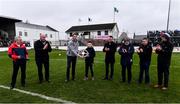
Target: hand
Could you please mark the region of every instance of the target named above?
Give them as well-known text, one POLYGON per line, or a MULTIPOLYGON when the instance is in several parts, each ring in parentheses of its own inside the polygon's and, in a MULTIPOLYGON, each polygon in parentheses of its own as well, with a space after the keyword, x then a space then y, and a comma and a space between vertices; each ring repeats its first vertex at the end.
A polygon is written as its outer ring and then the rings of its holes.
POLYGON ((139 49, 135 50, 138 52, 136 53, 140 53, 140 50, 139 49))
POLYGON ((105 51, 109 51, 110 49, 109 48, 105 48, 105 51))
POLYGON ((140 52, 143 52, 143 50, 144 49, 140 48, 140 52))
POLYGON ((19 59, 21 59, 21 56, 16 57, 19 59))
POLYGON ((48 48, 48 44, 46 44, 43 48, 43 50, 47 49, 48 48))
POLYGON ((161 46, 159 44, 156 48, 156 50, 160 50, 158 51, 162 50, 161 46))
POLYGON ((123 53, 127 53, 127 50, 126 49, 122 49, 123 51, 123 53))

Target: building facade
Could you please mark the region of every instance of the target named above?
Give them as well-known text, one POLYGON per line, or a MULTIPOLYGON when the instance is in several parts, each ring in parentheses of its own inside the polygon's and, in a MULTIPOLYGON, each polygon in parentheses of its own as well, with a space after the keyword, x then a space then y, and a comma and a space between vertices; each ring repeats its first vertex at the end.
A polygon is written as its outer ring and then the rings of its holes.
POLYGON ((59 33, 58 31, 54 29, 49 26, 44 26, 33 24, 20 22, 16 22, 18 23, 15 23, 15 27, 16 33, 17 36, 21 36, 23 40, 24 41, 28 43, 30 43, 31 46, 33 46, 34 42, 39 39, 40 34, 45 34, 47 36, 47 40, 50 41, 51 44, 53 45, 57 45, 59 38, 59 33))
POLYGON ((68 35, 69 38, 71 36, 73 32, 77 32, 81 38, 88 39, 107 39, 108 36, 113 36, 115 40, 116 39, 117 39, 119 34, 119 30, 117 24, 115 23, 109 23, 105 24, 97 24, 87 25, 77 26, 73 26, 66 31, 66 32, 68 35))

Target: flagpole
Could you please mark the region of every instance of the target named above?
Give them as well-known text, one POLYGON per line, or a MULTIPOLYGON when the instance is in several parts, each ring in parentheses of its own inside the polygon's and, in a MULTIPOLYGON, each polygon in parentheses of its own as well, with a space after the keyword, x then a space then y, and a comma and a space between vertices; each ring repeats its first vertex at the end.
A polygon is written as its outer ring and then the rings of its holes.
POLYGON ((171 0, 169 0, 169 5, 168 12, 167 25, 167 33, 169 29, 169 24, 170 16, 171 4, 171 0))
POLYGON ((113 18, 113 22, 115 22, 115 7, 114 9, 113 12, 114 10, 113 18))

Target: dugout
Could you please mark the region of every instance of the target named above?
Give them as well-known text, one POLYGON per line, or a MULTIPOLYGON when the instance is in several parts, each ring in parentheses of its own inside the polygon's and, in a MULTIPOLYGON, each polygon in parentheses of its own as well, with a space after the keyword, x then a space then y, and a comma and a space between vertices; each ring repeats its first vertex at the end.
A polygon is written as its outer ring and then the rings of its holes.
POLYGON ((8 43, 12 40, 14 40, 15 34, 16 33, 15 30, 15 23, 17 22, 21 22, 22 20, 17 19, 9 17, 4 16, 0 16, 0 47, 7 46, 8 46, 8 43))

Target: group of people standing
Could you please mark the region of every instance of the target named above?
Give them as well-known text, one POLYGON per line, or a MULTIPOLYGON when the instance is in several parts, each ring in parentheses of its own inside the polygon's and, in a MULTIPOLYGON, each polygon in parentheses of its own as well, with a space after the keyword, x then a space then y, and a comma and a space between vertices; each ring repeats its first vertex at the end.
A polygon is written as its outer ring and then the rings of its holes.
MULTIPOLYGON (((140 68, 139 75, 138 84, 142 83, 144 74, 145 74, 145 82, 146 84, 150 84, 150 80, 149 69, 151 62, 151 56, 153 51, 155 51, 158 55, 157 60, 157 64, 158 84, 153 86, 156 88, 160 88, 163 90, 167 90, 168 86, 169 76, 169 71, 171 59, 172 52, 173 50, 173 46, 171 42, 170 41, 170 35, 166 33, 161 33, 161 42, 153 49, 148 39, 146 38, 142 39, 142 41, 140 45, 136 51, 138 53, 140 60, 139 64, 140 68)), ((132 73, 133 55, 135 51, 134 46, 130 43, 130 39, 128 38, 124 38, 121 45, 119 47, 118 52, 121 56, 120 65, 121 63, 122 69, 122 82, 126 82, 126 69, 127 71, 127 81, 130 85, 132 78, 132 73)), ((118 45, 113 41, 113 37, 109 36, 108 42, 104 45, 103 51, 105 54, 105 76, 102 80, 113 80, 114 73, 115 55, 118 45), (110 66, 110 71, 109 69, 110 66)), ((77 35, 78 34, 74 33, 71 40, 70 40, 68 44, 67 55, 67 67, 66 80, 64 81, 68 82, 70 79, 70 67, 72 63, 72 80, 75 80, 75 73, 76 61, 78 56, 82 58, 84 58, 78 54, 78 46, 77 35)), ((90 67, 92 78, 92 80, 94 80, 93 67, 93 61, 95 56, 95 52, 92 46, 92 42, 89 41, 88 44, 87 50, 90 55, 86 57, 85 58, 85 76, 84 80, 88 80, 88 68, 90 67)))
MULTIPOLYGON (((158 54, 157 61, 158 83, 158 84, 153 86, 156 88, 160 88, 163 90, 167 90, 168 86, 169 76, 169 70, 173 48, 173 46, 170 41, 170 35, 166 33, 161 33, 161 42, 153 49, 151 45, 149 44, 149 40, 146 38, 143 39, 138 49, 136 50, 139 56, 140 60, 139 65, 140 65, 139 78, 138 83, 142 83, 144 74, 145 72, 145 83, 150 85, 150 81, 149 68, 150 67, 152 51, 154 51, 158 54)), ((70 80, 70 70, 72 65, 72 80, 75 80, 75 71, 76 67, 77 57, 84 58, 85 58, 85 76, 84 80, 88 80, 88 74, 90 68, 91 73, 91 77, 93 81, 94 79, 94 70, 93 66, 94 62, 94 58, 96 55, 96 53, 94 49, 91 41, 87 41, 87 48, 85 49, 88 53, 89 54, 85 57, 79 54, 78 46, 79 48, 79 46, 77 38, 77 33, 73 33, 71 40, 68 42, 67 49, 67 61, 66 78, 65 82, 69 82, 70 80)), ((10 88, 12 89, 15 87, 16 79, 18 72, 20 66, 21 70, 21 83, 23 87, 25 87, 26 71, 26 62, 29 58, 28 57, 28 53, 26 48, 22 41, 21 37, 19 36, 20 37, 16 37, 14 43, 11 44, 8 50, 8 54, 11 59, 12 57, 13 63, 13 70, 11 86, 10 88)), ((50 43, 46 40, 46 36, 44 34, 40 34, 40 39, 35 42, 34 45, 35 55, 35 59, 38 71, 39 81, 39 83, 42 83, 44 79, 43 77, 42 68, 44 64, 45 74, 45 79, 48 83, 49 81, 49 57, 48 53, 52 51, 50 43)), ((133 55, 135 51, 134 46, 130 43, 130 39, 128 38, 124 38, 121 45, 119 47, 118 51, 119 55, 121 55, 120 63, 122 67, 122 82, 126 82, 126 70, 127 72, 127 81, 130 85, 132 78, 132 73, 133 55)), ((115 55, 118 45, 113 41, 113 37, 109 36, 107 43, 104 46, 103 51, 105 54, 105 76, 102 80, 113 80, 114 73, 115 55), (110 66, 110 71, 109 69, 110 66)))
MULTIPOLYGON (((21 37, 19 36, 17 37, 15 37, 15 41, 9 46, 8 50, 8 54, 11 59, 12 57, 13 63, 13 68, 12 79, 10 87, 10 89, 13 89, 15 87, 16 81, 17 76, 19 68, 21 68, 21 83, 22 87, 25 87, 26 80, 25 82, 26 76, 26 63, 28 59, 29 61, 28 52, 24 43, 23 42, 21 37)), ((49 81, 49 57, 48 53, 52 50, 50 45, 48 41, 46 41, 46 36, 44 34, 40 34, 40 39, 35 42, 34 44, 35 54, 35 59, 38 71, 39 81, 39 83, 41 83, 43 82, 43 78, 42 67, 44 64, 45 74, 45 79, 48 83, 49 81)))

